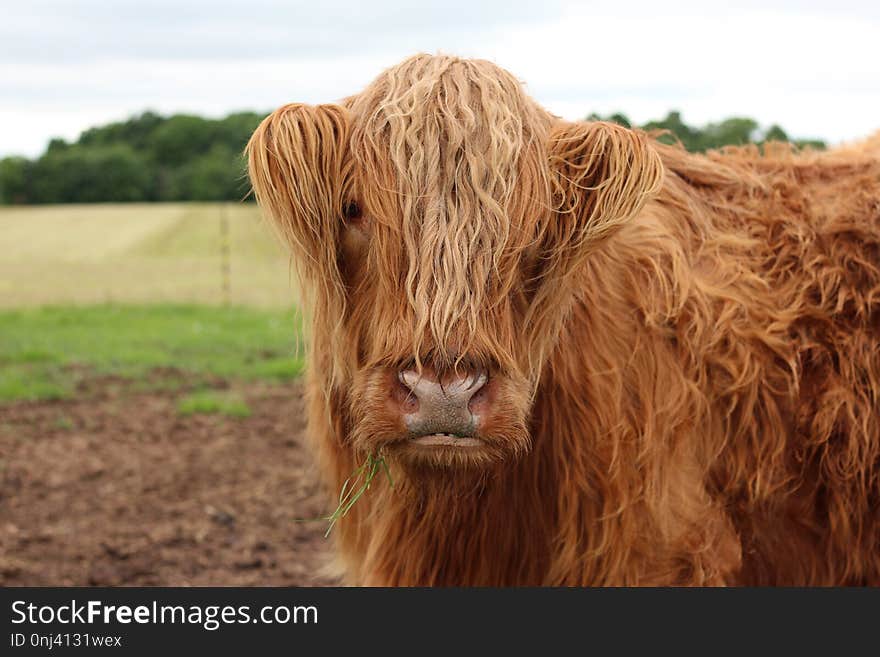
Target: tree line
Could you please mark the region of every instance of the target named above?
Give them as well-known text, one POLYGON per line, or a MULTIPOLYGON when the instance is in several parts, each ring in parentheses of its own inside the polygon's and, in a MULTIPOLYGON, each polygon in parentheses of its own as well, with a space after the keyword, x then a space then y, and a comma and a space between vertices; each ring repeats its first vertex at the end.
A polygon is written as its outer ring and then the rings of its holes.
POLYGON ((773 124, 763 129, 755 119, 740 117, 731 117, 716 123, 709 123, 702 126, 694 126, 686 124, 678 111, 670 111, 664 119, 652 121, 636 126, 625 114, 615 113, 604 117, 597 114, 588 115, 588 120, 602 120, 617 123, 627 128, 636 127, 649 131, 666 131, 659 137, 660 141, 667 143, 679 142, 690 152, 702 152, 731 145, 760 144, 771 141, 789 142, 801 148, 807 147, 823 149, 827 146, 824 141, 813 139, 791 139, 779 125, 773 124))
MULTIPOLYGON (((62 139, 51 139, 45 152, 35 159, 8 156, 0 161, 0 204, 242 200, 249 190, 242 151, 248 139, 266 113, 238 112, 217 120, 183 114, 165 117, 153 112, 145 112, 127 120, 91 128, 83 132, 76 141, 69 143, 62 139)), ((752 119, 736 117, 702 126, 687 125, 676 110, 662 120, 649 122, 636 127, 668 131, 661 139, 667 141, 680 141, 687 150, 698 152, 733 144, 760 143, 772 140, 791 141, 799 146, 825 147, 823 142, 815 140, 791 140, 778 124, 765 129, 752 119)), ((625 115, 618 113, 603 117, 594 114, 586 118, 612 121, 628 127, 634 126, 625 115)))
POLYGON ((242 152, 246 142, 265 114, 250 112, 235 113, 218 120, 183 114, 165 117, 153 112, 145 112, 128 120, 91 128, 83 132, 75 142, 69 143, 62 139, 51 140, 44 154, 33 160, 21 157, 10 157, 0 160, 0 203, 58 203, 241 200, 249 191, 242 152))

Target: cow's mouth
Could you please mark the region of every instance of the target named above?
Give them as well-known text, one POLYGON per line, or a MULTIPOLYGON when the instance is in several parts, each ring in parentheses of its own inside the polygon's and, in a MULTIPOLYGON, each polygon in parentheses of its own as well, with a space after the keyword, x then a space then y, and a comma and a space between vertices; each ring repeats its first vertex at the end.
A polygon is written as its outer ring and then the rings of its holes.
POLYGON ((396 462, 419 471, 450 468, 480 469, 526 452, 531 446, 527 429, 528 385, 495 369, 493 377, 480 371, 474 374, 465 369, 438 372, 427 366, 413 377, 407 369, 400 373, 397 367, 375 366, 359 372, 351 396, 352 445, 364 453, 381 452, 396 462))
POLYGON ((431 434, 418 436, 411 438, 412 442, 420 446, 437 447, 452 447, 471 448, 483 446, 484 442, 478 438, 471 436, 465 436, 449 433, 435 433, 431 434))

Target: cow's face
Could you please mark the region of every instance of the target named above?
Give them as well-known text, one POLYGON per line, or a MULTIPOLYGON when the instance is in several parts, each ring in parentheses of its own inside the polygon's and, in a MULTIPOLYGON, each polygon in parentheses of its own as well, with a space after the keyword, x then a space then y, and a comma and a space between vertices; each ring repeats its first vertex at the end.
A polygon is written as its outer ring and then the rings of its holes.
POLYGON ((638 211, 646 196, 659 185, 662 165, 641 134, 603 123, 569 124, 550 116, 526 96, 513 76, 489 63, 418 55, 387 71, 362 93, 339 105, 287 105, 263 121, 248 146, 250 174, 258 200, 292 248, 315 314, 312 340, 327 384, 345 399, 349 438, 359 450, 382 453, 407 463, 474 466, 521 454, 529 448, 529 410, 540 376, 574 296, 579 268, 592 248, 638 211))

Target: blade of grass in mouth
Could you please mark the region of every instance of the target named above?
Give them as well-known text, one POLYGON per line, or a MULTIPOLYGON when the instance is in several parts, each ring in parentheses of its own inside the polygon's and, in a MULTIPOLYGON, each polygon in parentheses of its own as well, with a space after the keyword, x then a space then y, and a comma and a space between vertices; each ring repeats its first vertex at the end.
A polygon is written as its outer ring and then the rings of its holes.
POLYGON ((329 523, 324 537, 328 538, 336 523, 347 514, 354 505, 371 486, 373 481, 380 472, 384 473, 393 489, 394 483, 388 465, 383 455, 370 453, 364 462, 356 469, 352 473, 343 484, 336 509, 329 515, 321 518, 301 520, 305 522, 313 520, 322 520, 329 523))

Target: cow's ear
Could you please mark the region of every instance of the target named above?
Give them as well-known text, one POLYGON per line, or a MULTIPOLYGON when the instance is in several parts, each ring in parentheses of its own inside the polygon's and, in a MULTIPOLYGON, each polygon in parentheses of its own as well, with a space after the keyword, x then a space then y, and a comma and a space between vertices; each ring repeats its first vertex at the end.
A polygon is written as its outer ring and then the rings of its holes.
POLYGON ((606 122, 569 123, 560 121, 551 132, 548 146, 553 198, 553 214, 549 225, 545 228, 544 243, 558 255, 566 254, 576 261, 597 244, 614 233, 640 210, 645 202, 661 186, 663 171, 661 160, 644 133, 606 122))
POLYGON ((307 275, 310 264, 328 264, 336 259, 337 239, 342 226, 343 209, 349 184, 347 148, 349 136, 349 123, 346 110, 338 105, 320 105, 288 104, 278 109, 264 119, 252 136, 246 148, 249 174, 257 201, 289 246, 307 275))
POLYGON ((338 259, 340 233, 344 226, 343 215, 350 191, 349 122, 347 110, 337 105, 318 105, 289 104, 280 108, 268 116, 255 131, 246 147, 249 175, 258 202, 271 222, 291 249, 294 263, 301 279, 301 291, 307 298, 312 311, 313 340, 327 341, 326 353, 332 354, 322 373, 331 386, 344 377, 346 344, 341 322, 346 306, 345 290, 338 259))
POLYGON ((572 123, 559 121, 550 132, 548 145, 549 165, 553 204, 546 224, 540 227, 537 243, 540 253, 535 263, 536 276, 532 280, 533 295, 525 324, 530 327, 532 367, 539 367, 546 359, 572 301, 570 281, 592 251, 638 213, 648 198, 661 187, 663 172, 661 159, 644 133, 603 122, 572 123))

